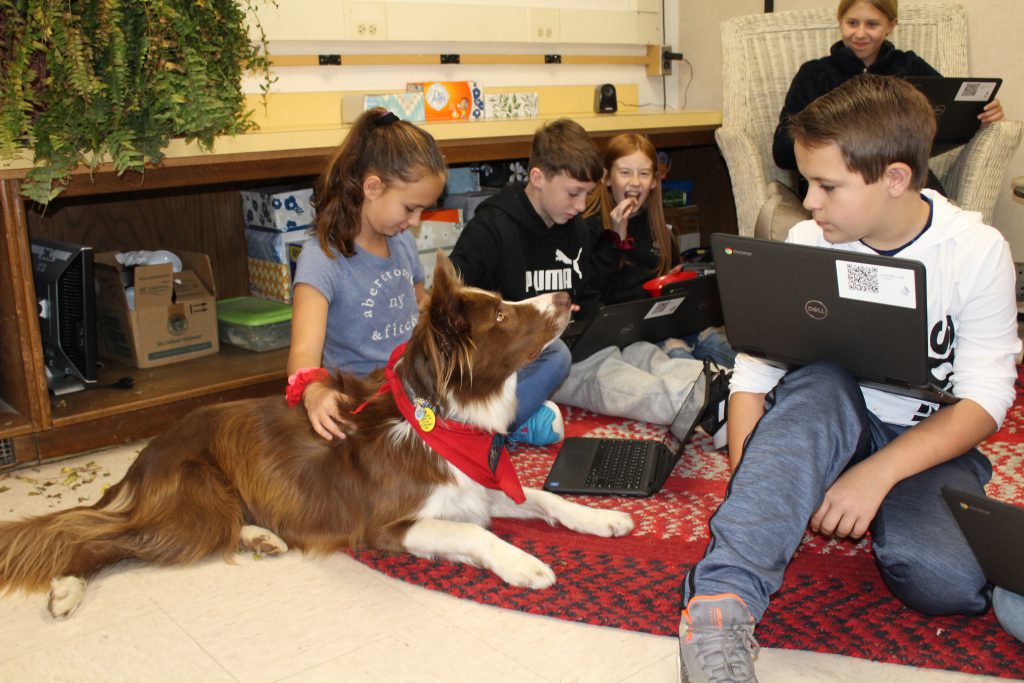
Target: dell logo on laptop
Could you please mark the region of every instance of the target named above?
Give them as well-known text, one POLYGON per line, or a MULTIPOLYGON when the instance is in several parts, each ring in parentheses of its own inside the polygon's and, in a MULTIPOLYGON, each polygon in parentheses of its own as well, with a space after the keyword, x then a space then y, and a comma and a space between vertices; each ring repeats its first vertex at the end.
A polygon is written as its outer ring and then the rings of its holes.
POLYGON ((816 300, 811 300, 805 303, 805 311, 808 316, 816 320, 821 320, 827 317, 829 311, 823 302, 816 300))

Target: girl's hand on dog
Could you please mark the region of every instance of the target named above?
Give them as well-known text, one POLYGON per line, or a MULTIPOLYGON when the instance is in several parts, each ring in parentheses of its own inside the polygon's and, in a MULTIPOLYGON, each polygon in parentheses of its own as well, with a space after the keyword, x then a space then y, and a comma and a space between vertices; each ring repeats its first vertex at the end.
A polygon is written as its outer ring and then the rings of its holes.
POLYGON ((353 400, 345 394, 319 383, 312 383, 306 387, 303 397, 303 402, 311 424, 315 432, 327 441, 331 441, 335 437, 342 439, 346 439, 346 431, 351 432, 353 428, 353 424, 342 417, 342 411, 351 407, 353 400))

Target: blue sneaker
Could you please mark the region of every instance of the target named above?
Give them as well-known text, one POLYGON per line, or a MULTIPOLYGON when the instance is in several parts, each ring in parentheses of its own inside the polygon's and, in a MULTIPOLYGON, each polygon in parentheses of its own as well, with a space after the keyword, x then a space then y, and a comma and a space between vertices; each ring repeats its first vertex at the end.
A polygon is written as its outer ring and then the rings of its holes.
POLYGON ((537 411, 521 425, 508 435, 510 439, 524 444, 539 446, 544 446, 556 443, 564 439, 565 430, 562 415, 557 405, 551 401, 545 401, 537 411))

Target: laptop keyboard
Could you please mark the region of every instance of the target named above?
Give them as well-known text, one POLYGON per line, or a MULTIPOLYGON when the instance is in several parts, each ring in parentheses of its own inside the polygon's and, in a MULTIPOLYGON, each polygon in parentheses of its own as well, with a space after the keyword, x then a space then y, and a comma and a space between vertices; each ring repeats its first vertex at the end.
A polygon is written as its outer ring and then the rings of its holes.
POLYGON ((597 451, 586 481, 586 486, 597 489, 614 489, 637 490, 641 488, 646 453, 650 444, 646 441, 632 440, 610 440, 602 442, 597 451))

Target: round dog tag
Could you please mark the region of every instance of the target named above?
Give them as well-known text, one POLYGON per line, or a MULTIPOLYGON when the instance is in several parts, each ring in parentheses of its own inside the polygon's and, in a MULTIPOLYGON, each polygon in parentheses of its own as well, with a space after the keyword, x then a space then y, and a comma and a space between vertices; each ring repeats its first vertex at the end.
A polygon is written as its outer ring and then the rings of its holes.
POLYGON ((422 408, 423 416, 419 415, 419 410, 418 408, 416 417, 420 427, 425 432, 431 432, 435 425, 435 416, 433 410, 427 406, 422 408))

